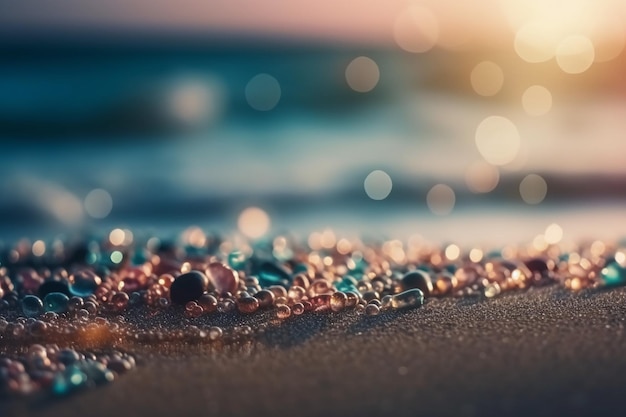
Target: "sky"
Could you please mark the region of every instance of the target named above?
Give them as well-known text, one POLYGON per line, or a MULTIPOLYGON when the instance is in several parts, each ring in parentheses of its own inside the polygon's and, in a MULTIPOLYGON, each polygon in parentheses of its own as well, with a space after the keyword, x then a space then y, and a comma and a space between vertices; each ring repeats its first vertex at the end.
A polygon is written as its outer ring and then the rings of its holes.
POLYGON ((529 22, 539 22, 551 32, 603 32, 599 37, 622 37, 626 13, 626 2, 618 0, 425 0, 416 1, 398 0, 187 0, 172 1, 152 0, 108 0, 104 1, 56 0, 47 2, 53 7, 42 7, 42 1, 23 0, 18 2, 0 2, 0 23, 4 30, 42 31, 74 30, 140 30, 244 33, 294 36, 300 38, 335 40, 368 44, 387 44, 398 42, 398 32, 402 33, 403 20, 410 19, 417 23, 419 35, 435 37, 441 46, 453 48, 466 44, 498 45, 508 42, 515 32, 529 22))

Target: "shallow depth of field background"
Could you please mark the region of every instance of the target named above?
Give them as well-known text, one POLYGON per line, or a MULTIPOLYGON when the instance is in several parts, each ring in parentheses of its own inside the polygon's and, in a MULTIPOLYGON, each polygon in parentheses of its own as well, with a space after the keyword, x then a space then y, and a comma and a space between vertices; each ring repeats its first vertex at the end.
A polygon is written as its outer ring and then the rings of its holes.
POLYGON ((626 62, 625 52, 626 5, 618 0, 422 0, 330 1, 184 0, 168 4, 146 0, 102 1, 60 0, 46 6, 27 1, 0 4, 0 237, 7 242, 20 237, 45 241, 53 236, 131 228, 136 233, 175 234, 190 226, 253 237, 289 231, 301 236, 330 241, 339 235, 367 235, 405 238, 416 235, 432 241, 492 245, 530 241, 539 249, 549 244, 584 239, 619 239, 626 236, 626 62))

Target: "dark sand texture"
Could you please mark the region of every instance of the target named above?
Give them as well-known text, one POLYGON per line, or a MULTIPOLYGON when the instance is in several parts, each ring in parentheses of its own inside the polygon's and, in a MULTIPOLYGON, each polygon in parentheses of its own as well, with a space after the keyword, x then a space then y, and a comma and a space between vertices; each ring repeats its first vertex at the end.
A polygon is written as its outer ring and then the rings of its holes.
POLYGON ((626 339, 624 335, 624 319, 626 315, 626 290, 588 291, 575 294, 553 287, 506 295, 490 300, 478 298, 431 300, 421 309, 366 317, 352 313, 312 314, 291 318, 279 326, 271 327, 250 346, 216 351, 204 346, 153 347, 145 349, 139 367, 110 385, 56 401, 5 401, 0 407, 0 417, 24 415, 57 417, 118 416, 343 416, 351 415, 428 416, 442 415, 465 416, 495 416, 626 415, 626 339))

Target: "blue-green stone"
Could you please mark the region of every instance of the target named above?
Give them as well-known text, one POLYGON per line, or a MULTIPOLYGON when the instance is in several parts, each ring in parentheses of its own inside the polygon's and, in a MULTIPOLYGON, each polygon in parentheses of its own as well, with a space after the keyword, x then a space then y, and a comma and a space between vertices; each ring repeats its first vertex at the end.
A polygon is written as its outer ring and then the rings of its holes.
POLYGON ((420 307, 424 304, 424 295, 421 290, 416 288, 417 289, 411 289, 398 294, 392 296, 391 301, 391 306, 396 309, 410 309, 420 307))
POLYGON ((32 295, 27 295, 22 299, 21 303, 21 307, 23 312, 25 316, 30 317, 35 317, 41 314, 44 308, 43 303, 39 297, 32 295))
POLYGON ((99 281, 99 277, 95 274, 88 271, 80 271, 72 275, 72 282, 69 288, 71 295, 81 297, 85 297, 90 295, 94 293, 98 285, 99 281))
POLYGON ((61 396, 70 394, 86 385, 88 378, 86 374, 77 366, 73 365, 66 368, 63 372, 56 375, 52 384, 52 390, 54 394, 61 396))
POLYGON ((277 285, 288 286, 291 279, 291 275, 285 269, 280 266, 270 262, 265 262, 260 265, 257 273, 260 284, 265 287, 273 285, 277 285))
POLYGON ((149 253, 147 250, 143 249, 139 249, 134 252, 131 261, 133 265, 141 265, 148 261, 149 257, 149 253))
POLYGON ((66 295, 70 295, 70 292, 68 282, 65 280, 46 280, 39 286, 38 291, 39 298, 43 298, 47 295, 51 293, 61 293, 66 295))
POLYGON ((88 376, 89 380, 97 385, 108 383, 114 380, 114 373, 110 370, 102 363, 90 360, 81 362, 81 368, 84 373, 88 376))
POLYGON ((307 273, 309 269, 309 266, 305 263, 298 263, 300 264, 296 264, 293 270, 294 275, 300 273, 307 273))
POLYGON ((69 298, 65 294, 57 292, 53 292, 45 296, 44 301, 43 299, 44 308, 46 312, 62 313, 68 310, 69 298))
POLYGON ((626 284, 626 268, 622 267, 616 262, 612 262, 602 269, 601 274, 604 281, 606 285, 611 286, 617 286, 626 284))
POLYGON ((335 285, 336 289, 343 292, 347 292, 349 291, 353 292, 358 293, 357 284, 358 286, 358 281, 353 276, 347 275, 344 278, 335 285))
POLYGON ((228 264, 234 269, 239 270, 244 268, 246 264, 246 257, 244 253, 238 250, 236 250, 231 252, 228 256, 228 264))

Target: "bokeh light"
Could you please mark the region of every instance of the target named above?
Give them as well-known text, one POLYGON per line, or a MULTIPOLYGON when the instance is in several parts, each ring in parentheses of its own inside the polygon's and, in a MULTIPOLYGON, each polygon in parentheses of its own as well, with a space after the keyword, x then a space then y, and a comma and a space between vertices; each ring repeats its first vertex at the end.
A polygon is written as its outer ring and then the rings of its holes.
POLYGON ((465 180, 469 190, 474 193, 488 193, 495 189, 498 184, 500 176, 498 168, 483 161, 478 161, 471 164, 466 171, 465 176, 465 180))
POLYGON ((394 27, 394 37, 398 45, 406 51, 416 53, 422 53, 428 51, 434 47, 437 42, 439 35, 439 24, 437 18, 430 9, 422 6, 414 5, 409 8, 397 17, 394 27))
POLYGON ((269 231, 270 223, 270 217, 265 211, 257 207, 248 207, 242 211, 238 219, 238 228, 244 235, 250 238, 256 239, 261 237, 269 231))
POLYGON ((169 93, 169 103, 170 111, 173 117, 181 122, 189 124, 196 124, 210 122, 216 117, 221 105, 222 98, 216 87, 197 80, 186 80, 175 85, 169 93))
POLYGON ((106 218, 111 212, 113 205, 113 201, 111 196, 105 189, 95 189, 90 191, 85 198, 84 203, 85 210, 92 218, 99 219, 106 218))
POLYGON ((593 44, 587 37, 579 35, 574 35, 566 38, 561 41, 556 50, 556 59, 559 66, 564 72, 571 74, 578 74, 584 72, 590 68, 594 61, 595 53, 593 44))
POLYGON ((349 86, 355 91, 363 93, 373 90, 379 82, 380 75, 379 68, 375 61, 368 57, 360 56, 351 61, 346 68, 345 73, 346 80, 349 86))
POLYGON ((540 85, 533 85, 525 90, 522 96, 522 105, 527 114, 534 116, 540 116, 546 114, 551 110, 553 101, 551 92, 546 88, 540 85))
POLYGON ((548 244, 555 244, 561 241, 563 234, 563 229, 557 223, 551 223, 546 229, 544 234, 545 240, 548 244))
POLYGON ((112 263, 117 264, 121 263, 123 260, 123 254, 121 251, 117 250, 113 251, 112 251, 110 255, 110 259, 112 263))
POLYGON ((449 244, 445 249, 445 255, 448 260, 453 261, 457 260, 459 258, 460 254, 460 247, 455 244, 449 244))
POLYGON ((369 198, 373 200, 383 200, 388 197, 392 189, 392 181, 389 175, 385 172, 381 170, 375 170, 368 174, 364 182, 364 187, 365 191, 369 198))
POLYGON ((453 189, 447 185, 443 184, 437 184, 431 188, 427 194, 427 204, 431 212, 436 215, 443 216, 450 214, 454 207, 456 199, 455 193, 453 189))
POLYGON ((538 204, 542 202, 546 196, 548 190, 546 181, 539 175, 535 174, 526 175, 521 182, 519 188, 520 195, 526 204, 538 204))
POLYGON ((275 108, 281 97, 281 88, 277 79, 270 75, 265 73, 261 73, 253 77, 247 84, 245 90, 245 94, 248 104, 254 109, 260 111, 269 111, 275 108))
POLYGON ((32 248, 32 252, 34 256, 39 257, 43 256, 45 254, 46 248, 45 242, 42 240, 38 240, 33 243, 32 248))
POLYGON ((475 66, 471 73, 471 83, 473 88, 476 93, 482 96, 494 96, 501 90, 504 82, 504 74, 500 66, 491 61, 483 61, 475 66))
POLYGON ((475 139, 477 147, 480 153, 486 161, 494 165, 505 165, 513 161, 519 152, 520 146, 520 136, 517 127, 507 118, 500 116, 489 116, 480 123, 476 130, 475 139))
POLYGON ((109 234, 109 241, 112 245, 117 246, 124 244, 125 240, 125 231, 119 228, 117 228, 112 230, 109 234))
POLYGON ((531 63, 538 63, 547 61, 553 58, 555 54, 555 48, 557 44, 553 37, 551 36, 552 32, 550 28, 543 24, 537 22, 533 22, 527 24, 516 32, 514 43, 514 48, 519 57, 525 61, 531 63))

